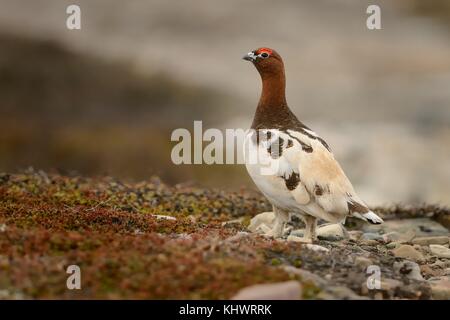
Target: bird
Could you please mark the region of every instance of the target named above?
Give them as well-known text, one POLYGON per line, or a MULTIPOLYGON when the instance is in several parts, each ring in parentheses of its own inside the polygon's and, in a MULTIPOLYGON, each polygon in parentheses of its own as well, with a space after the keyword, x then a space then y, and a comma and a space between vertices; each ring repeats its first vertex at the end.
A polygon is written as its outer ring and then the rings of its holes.
POLYGON ((318 220, 343 224, 349 215, 373 224, 380 224, 384 221, 368 207, 358 195, 325 140, 300 121, 288 106, 285 93, 286 81, 284 64, 280 55, 273 48, 261 47, 247 53, 242 59, 252 62, 261 76, 262 90, 251 127, 246 133, 244 140, 244 162, 250 176, 258 188, 271 204, 275 216, 273 227, 265 234, 274 238, 281 238, 286 224, 294 214, 305 222, 305 230, 301 242, 312 243, 317 240, 316 228, 318 220))

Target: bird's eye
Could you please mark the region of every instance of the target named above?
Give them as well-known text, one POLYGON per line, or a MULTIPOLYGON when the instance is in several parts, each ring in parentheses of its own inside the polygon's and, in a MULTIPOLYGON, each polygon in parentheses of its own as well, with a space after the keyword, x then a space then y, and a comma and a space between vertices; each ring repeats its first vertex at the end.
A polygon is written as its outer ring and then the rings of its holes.
POLYGON ((270 57, 268 56, 270 55, 266 52, 264 52, 260 54, 260 57, 265 59, 266 58, 270 57))

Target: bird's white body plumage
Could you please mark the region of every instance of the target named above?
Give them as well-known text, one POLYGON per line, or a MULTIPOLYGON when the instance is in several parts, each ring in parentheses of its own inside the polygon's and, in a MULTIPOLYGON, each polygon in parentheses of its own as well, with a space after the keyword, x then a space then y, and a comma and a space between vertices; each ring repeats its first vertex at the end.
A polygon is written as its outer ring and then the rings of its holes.
POLYGON ((274 206, 289 213, 300 215, 308 215, 331 222, 342 222, 348 214, 381 224, 382 220, 372 212, 352 212, 348 205, 354 203, 367 207, 358 196, 342 169, 328 148, 316 134, 307 128, 306 133, 289 130, 285 132, 275 129, 265 129, 257 131, 249 130, 244 143, 244 150, 246 167, 255 184, 274 206), (287 181, 293 174, 298 175, 298 181, 289 187, 287 181), (271 137, 266 137, 268 132, 271 137), (259 138, 255 139, 258 133, 259 138), (272 152, 268 152, 270 147, 272 152))

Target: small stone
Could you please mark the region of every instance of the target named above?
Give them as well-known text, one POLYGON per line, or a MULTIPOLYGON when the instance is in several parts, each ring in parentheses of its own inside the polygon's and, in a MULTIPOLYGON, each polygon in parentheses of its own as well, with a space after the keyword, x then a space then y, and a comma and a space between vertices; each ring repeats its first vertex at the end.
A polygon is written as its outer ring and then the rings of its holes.
POLYGON ((7 229, 6 224, 0 224, 0 232, 5 232, 6 230, 7 229))
POLYGON ((176 218, 171 216, 163 215, 151 215, 154 217, 158 220, 176 220, 176 218))
POLYGON ((305 247, 310 250, 317 252, 324 252, 328 253, 329 251, 329 249, 325 247, 319 245, 311 244, 306 244, 305 247))
POLYGON ((406 260, 403 261, 395 262, 393 266, 394 270, 397 274, 403 275, 410 279, 421 281, 423 281, 424 280, 421 274, 421 270, 418 264, 414 262, 406 260))
POLYGON ((234 227, 242 225, 242 223, 244 219, 242 217, 240 218, 231 220, 223 222, 221 223, 222 227, 234 227))
POLYGON ((376 246, 380 244, 377 240, 364 240, 360 242, 362 243, 360 244, 371 246, 376 246))
POLYGON ((442 300, 449 300, 450 298, 450 280, 447 278, 438 278, 440 279, 435 279, 431 281, 429 281, 430 286, 431 286, 432 295, 433 299, 442 300))
POLYGON ((361 240, 375 240, 379 241, 383 240, 383 238, 380 234, 374 233, 364 233, 361 238, 361 240))
POLYGON ((441 258, 443 258, 450 259, 450 249, 441 245, 432 244, 428 247, 430 247, 431 253, 441 258))
POLYGON ((421 252, 418 251, 411 246, 409 245, 402 245, 391 251, 396 257, 408 259, 415 261, 424 261, 425 259, 421 252))
POLYGON ((445 236, 438 236, 434 237, 421 237, 413 239, 412 242, 414 244, 422 245, 423 246, 433 244, 437 244, 441 245, 448 244, 449 242, 449 237, 445 236))
POLYGON ((302 287, 299 282, 291 280, 292 281, 280 282, 281 283, 261 284, 255 285, 243 288, 233 297, 230 299, 235 300, 298 300, 302 298, 302 287))
POLYGON ((317 237, 322 240, 333 241, 337 241, 341 240, 345 238, 345 231, 342 225, 340 224, 330 224, 318 227, 317 232, 317 237))
POLYGON ((372 260, 371 260, 368 258, 361 256, 357 256, 354 261, 355 265, 360 266, 364 268, 367 268, 368 266, 373 264, 372 260))

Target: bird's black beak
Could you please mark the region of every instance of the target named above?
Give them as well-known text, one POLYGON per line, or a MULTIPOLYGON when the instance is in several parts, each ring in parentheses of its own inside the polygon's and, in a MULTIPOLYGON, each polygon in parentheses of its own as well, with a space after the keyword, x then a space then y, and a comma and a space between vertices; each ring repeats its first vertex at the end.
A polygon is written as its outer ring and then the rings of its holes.
POLYGON ((249 61, 253 62, 256 61, 257 56, 253 53, 255 52, 250 52, 244 56, 243 59, 249 61))

